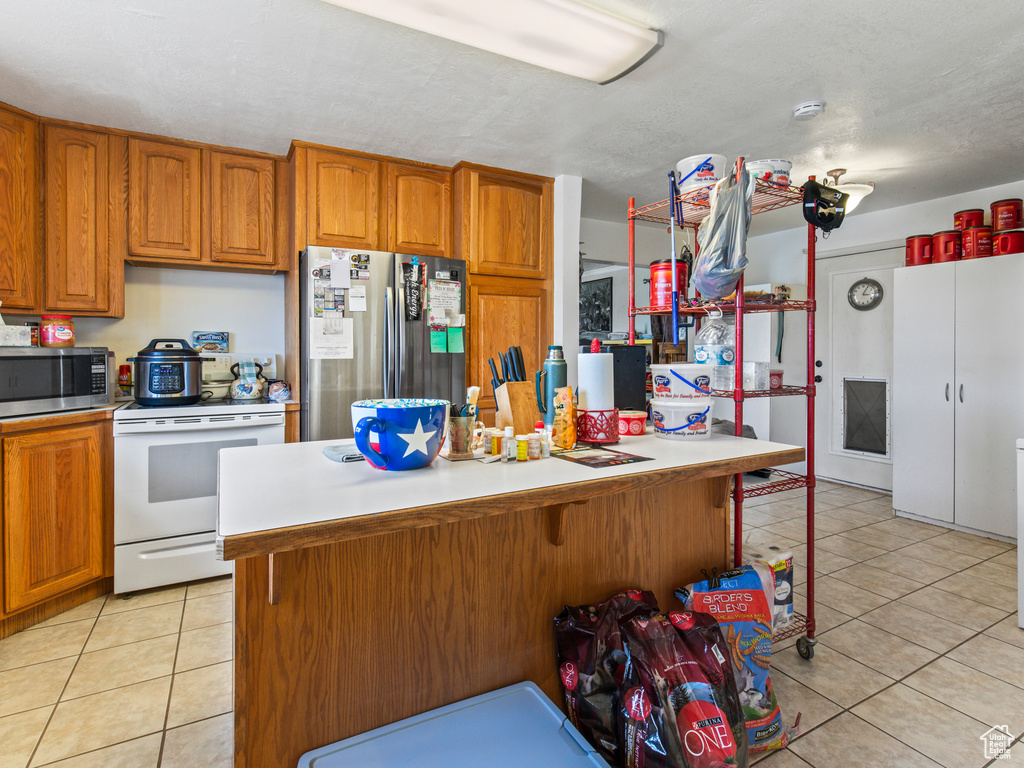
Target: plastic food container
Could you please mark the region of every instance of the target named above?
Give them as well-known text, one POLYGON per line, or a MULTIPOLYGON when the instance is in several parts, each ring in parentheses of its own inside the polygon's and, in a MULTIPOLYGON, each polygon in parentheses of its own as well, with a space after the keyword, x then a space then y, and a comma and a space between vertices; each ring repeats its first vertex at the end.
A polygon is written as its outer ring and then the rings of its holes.
POLYGON ((647 412, 643 411, 630 411, 619 411, 618 418, 619 434, 622 436, 633 436, 642 435, 646 433, 647 412))
POLYGON ((677 163, 676 170, 678 190, 682 193, 716 183, 723 178, 728 171, 728 161, 724 155, 709 153, 702 153, 685 158, 677 163))
POLYGON ((774 390, 782 389, 783 384, 783 377, 784 373, 782 369, 771 369, 769 372, 769 389, 774 390))
POLYGON ((933 239, 932 235, 917 235, 906 238, 906 247, 905 266, 914 266, 928 264, 932 263, 932 249, 933 239))
MULTIPOLYGON (((663 259, 650 262, 650 281, 649 302, 651 307, 672 309, 672 268, 670 259, 663 259)), ((681 294, 685 293, 687 282, 687 263, 679 258, 676 262, 677 284, 677 291, 681 294)))
POLYGON ((711 398, 679 402, 652 400, 651 407, 655 435, 663 439, 680 440, 700 440, 709 438, 711 423, 711 398))
POLYGON ((770 160, 749 161, 746 165, 748 173, 767 182, 782 186, 789 186, 792 163, 786 160, 774 159, 770 160))
MULTIPOLYGON (((753 361, 743 361, 743 387, 744 391, 759 390, 765 390, 770 388, 770 366, 769 362, 753 361)), ((713 367, 712 378, 712 388, 717 391, 733 391, 735 387, 735 379, 736 373, 734 365, 719 365, 713 367)))
POLYGON ((656 364, 651 366, 652 378, 652 398, 661 401, 707 400, 711 393, 711 371, 708 365, 678 363, 676 364, 656 364))
POLYGON ((981 209, 968 209, 959 211, 954 214, 954 229, 959 230, 963 230, 974 227, 979 227, 984 225, 984 211, 981 209))
POLYGON ((950 230, 936 233, 933 235, 932 258, 932 263, 939 263, 952 261, 961 259, 961 233, 957 230, 950 230))
POLYGON ((985 257, 993 255, 992 228, 988 226, 972 226, 961 231, 962 247, 962 259, 969 259, 985 257))
POLYGON ((1019 230, 1006 231, 994 233, 992 239, 993 255, 999 255, 1019 253, 1024 252, 1024 229, 1017 229, 1019 230))
POLYGON ((1024 220, 1021 219, 1024 212, 1024 200, 1018 199, 1009 199, 993 202, 990 207, 991 211, 991 225, 994 232, 1019 229, 1024 227, 1024 220))
POLYGON ((39 333, 40 347, 74 347, 75 331, 73 319, 69 316, 43 315, 40 322, 39 333))

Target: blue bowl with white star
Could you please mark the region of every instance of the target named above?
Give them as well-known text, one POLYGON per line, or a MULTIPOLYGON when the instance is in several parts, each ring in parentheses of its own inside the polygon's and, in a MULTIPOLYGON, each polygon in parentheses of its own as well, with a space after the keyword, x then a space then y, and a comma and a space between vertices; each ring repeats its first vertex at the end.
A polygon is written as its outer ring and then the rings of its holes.
POLYGON ((377 468, 389 470, 408 470, 426 467, 436 458, 444 441, 447 427, 450 403, 444 400, 407 398, 365 400, 354 402, 351 407, 356 446, 368 462, 377 468))

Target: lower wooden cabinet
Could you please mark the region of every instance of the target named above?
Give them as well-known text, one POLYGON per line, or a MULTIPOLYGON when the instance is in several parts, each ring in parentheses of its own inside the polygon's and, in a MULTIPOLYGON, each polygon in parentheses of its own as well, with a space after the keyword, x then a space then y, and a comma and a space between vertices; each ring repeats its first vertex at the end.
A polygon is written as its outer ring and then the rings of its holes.
POLYGON ((498 366, 498 351, 507 351, 509 346, 516 345, 522 348, 526 371, 526 378, 531 381, 535 371, 539 370, 547 351, 547 346, 552 343, 552 296, 549 281, 486 276, 471 274, 469 278, 468 326, 469 330, 469 347, 467 351, 467 383, 481 386, 481 397, 478 406, 486 424, 492 424, 496 408, 488 359, 493 357, 498 366))
POLYGON ((106 435, 110 429, 109 422, 12 435, 2 439, 3 614, 11 614, 104 577, 105 573, 104 541, 106 532, 107 464, 106 435))

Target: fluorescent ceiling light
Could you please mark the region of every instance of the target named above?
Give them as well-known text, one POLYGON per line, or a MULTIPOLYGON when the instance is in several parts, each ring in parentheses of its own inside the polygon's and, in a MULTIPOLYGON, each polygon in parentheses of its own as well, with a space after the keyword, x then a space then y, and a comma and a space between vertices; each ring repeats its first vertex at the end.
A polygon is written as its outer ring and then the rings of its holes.
POLYGON ((571 0, 324 0, 340 7, 548 69, 604 84, 619 78, 638 66, 662 46, 663 34, 659 31, 649 29, 571 0))

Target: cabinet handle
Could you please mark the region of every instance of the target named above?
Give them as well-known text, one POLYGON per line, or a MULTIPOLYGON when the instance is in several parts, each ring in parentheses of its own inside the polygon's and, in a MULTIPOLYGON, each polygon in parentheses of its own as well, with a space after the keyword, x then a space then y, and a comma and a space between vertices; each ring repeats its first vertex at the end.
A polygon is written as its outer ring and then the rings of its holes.
POLYGON ((947 383, 945 387, 945 399, 948 403, 949 401, 949 390, 950 386, 948 382, 947 383))
POLYGON ((964 402, 963 397, 963 384, 961 384, 959 390, 959 400, 962 404, 964 402))

